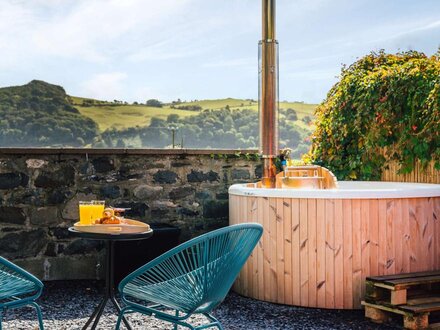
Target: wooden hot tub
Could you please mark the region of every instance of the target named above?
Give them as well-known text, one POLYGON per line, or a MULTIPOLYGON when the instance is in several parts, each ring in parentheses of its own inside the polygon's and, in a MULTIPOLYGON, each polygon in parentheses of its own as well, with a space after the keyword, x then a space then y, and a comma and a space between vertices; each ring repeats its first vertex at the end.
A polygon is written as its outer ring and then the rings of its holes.
POLYGON ((266 301, 284 304, 311 307, 345 309, 359 308, 365 290, 364 281, 366 276, 440 269, 440 185, 407 183, 375 182, 339 182, 339 188, 327 190, 299 189, 270 189, 249 187, 245 184, 237 184, 229 187, 230 223, 256 222, 263 225, 265 231, 260 242, 240 274, 234 286, 235 291, 245 296, 266 301))

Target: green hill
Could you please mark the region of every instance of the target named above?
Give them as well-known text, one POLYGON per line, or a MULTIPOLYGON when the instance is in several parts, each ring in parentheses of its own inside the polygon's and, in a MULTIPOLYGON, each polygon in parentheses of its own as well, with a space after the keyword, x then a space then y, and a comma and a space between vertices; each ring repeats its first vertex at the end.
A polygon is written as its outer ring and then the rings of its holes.
MULTIPOLYGON (((173 130, 175 134, 175 142, 186 148, 236 148, 245 149, 258 147, 258 103, 254 100, 235 99, 231 98, 212 100, 199 100, 188 102, 175 101, 166 105, 156 100, 147 102, 151 106, 136 103, 132 104, 116 100, 106 101, 67 95, 62 87, 39 81, 33 81, 25 86, 0 88, 0 146, 9 147, 98 147, 107 148, 116 147, 139 148, 167 148, 171 145, 173 130)), ((293 156, 298 156, 307 151, 310 144, 308 137, 312 131, 311 121, 316 105, 297 102, 280 102, 279 123, 280 147, 289 147, 295 150, 293 156)))
MULTIPOLYGON (((140 104, 120 104, 112 102, 103 101, 71 96, 72 104, 79 110, 81 114, 95 121, 98 125, 101 132, 111 128, 121 130, 136 126, 143 127, 149 126, 153 117, 166 120, 168 116, 173 114, 183 118, 196 115, 203 110, 218 110, 228 108, 233 111, 241 111, 246 109, 258 111, 258 102, 254 100, 235 99, 231 98, 212 100, 205 100, 164 104, 161 108, 148 106, 140 104), (197 110, 185 110, 190 108, 199 109, 197 110)), ((281 113, 285 110, 292 109, 296 111, 299 122, 298 124, 307 130, 307 126, 302 125, 301 120, 308 116, 312 118, 317 104, 306 104, 299 102, 280 102, 279 106, 281 113)))
POLYGON ((72 106, 67 95, 62 87, 54 85, 42 81, 34 80, 26 85, 0 88, 0 147, 36 147, 59 146, 84 146, 90 144, 98 134, 98 127, 94 121, 82 115, 76 108, 72 106))

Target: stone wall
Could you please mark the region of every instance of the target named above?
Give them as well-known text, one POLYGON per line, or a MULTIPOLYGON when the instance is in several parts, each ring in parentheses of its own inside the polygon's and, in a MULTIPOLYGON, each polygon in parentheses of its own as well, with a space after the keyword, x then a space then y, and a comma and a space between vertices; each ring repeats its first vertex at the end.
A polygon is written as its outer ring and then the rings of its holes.
POLYGON ((186 240, 202 233, 228 224, 228 187, 233 183, 255 181, 261 174, 261 163, 234 156, 237 151, 175 150, 144 150, 28 149, 0 149, 0 254, 29 270, 44 280, 90 278, 99 277, 102 271, 97 265, 103 258, 103 245, 96 241, 69 238, 67 228, 78 220, 78 200, 105 200, 107 205, 132 208, 128 216, 150 223, 157 222, 170 224, 182 229, 181 240, 186 240))

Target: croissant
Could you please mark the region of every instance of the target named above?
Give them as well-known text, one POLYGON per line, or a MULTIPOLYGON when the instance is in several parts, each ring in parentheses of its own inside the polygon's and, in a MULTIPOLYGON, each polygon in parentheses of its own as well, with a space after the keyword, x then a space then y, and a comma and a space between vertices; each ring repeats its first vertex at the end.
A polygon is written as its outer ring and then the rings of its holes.
POLYGON ((96 224, 120 224, 124 222, 123 218, 116 215, 115 216, 116 210, 111 208, 107 208, 105 209, 104 209, 102 218, 96 220, 95 223, 96 224))

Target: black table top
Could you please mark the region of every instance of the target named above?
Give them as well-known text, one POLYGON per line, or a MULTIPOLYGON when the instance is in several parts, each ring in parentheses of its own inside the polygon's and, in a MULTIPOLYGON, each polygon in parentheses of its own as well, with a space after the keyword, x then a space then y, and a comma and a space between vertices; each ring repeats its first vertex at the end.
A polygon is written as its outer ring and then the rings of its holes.
POLYGON ((133 240, 147 239, 153 235, 153 231, 151 228, 149 231, 138 233, 128 233, 124 234, 114 233, 93 233, 78 231, 73 227, 69 227, 68 230, 71 235, 81 238, 99 240, 112 240, 116 241, 133 240))

